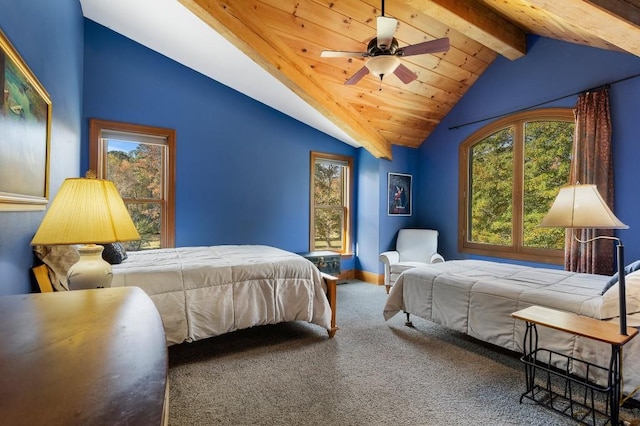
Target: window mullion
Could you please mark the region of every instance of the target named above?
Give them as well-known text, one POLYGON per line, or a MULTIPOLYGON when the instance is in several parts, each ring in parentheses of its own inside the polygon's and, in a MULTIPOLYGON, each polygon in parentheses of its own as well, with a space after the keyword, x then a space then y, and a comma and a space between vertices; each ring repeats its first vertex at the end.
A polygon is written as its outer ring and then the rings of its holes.
POLYGON ((512 232, 512 243, 514 248, 518 251, 521 249, 523 241, 523 202, 524 180, 524 130, 523 132, 524 123, 520 121, 514 125, 514 153, 513 176, 513 197, 512 201, 513 205, 512 232))

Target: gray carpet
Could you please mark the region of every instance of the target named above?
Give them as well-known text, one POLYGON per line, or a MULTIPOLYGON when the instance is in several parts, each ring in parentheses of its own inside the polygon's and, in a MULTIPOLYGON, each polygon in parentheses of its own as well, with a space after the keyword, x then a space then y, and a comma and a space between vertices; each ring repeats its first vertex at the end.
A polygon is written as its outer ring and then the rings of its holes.
MULTIPOLYGON (((524 370, 516 355, 414 317, 415 329, 404 326, 404 315, 398 315, 388 322, 383 321, 382 310, 387 296, 383 287, 352 281, 338 286, 338 331, 333 339, 328 339, 325 329, 302 322, 257 327, 193 343, 170 347, 170 425, 528 425, 556 425, 575 424, 572 420, 528 402, 518 403, 524 387, 524 370)), ((622 415, 625 419, 640 418, 640 411, 624 409, 622 415)))

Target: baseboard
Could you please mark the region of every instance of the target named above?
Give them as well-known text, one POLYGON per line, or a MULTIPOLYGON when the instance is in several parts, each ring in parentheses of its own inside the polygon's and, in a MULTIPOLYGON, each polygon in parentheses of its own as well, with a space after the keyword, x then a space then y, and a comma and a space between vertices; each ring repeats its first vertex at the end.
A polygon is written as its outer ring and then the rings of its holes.
POLYGON ((378 274, 373 273, 365 271, 356 271, 354 278, 371 284, 378 285, 384 285, 384 275, 378 274))
POLYGON ((338 276, 339 280, 338 284, 340 284, 340 281, 355 279, 368 283, 376 285, 384 285, 384 274, 377 274, 365 271, 355 270, 348 270, 346 271, 342 271, 338 276))

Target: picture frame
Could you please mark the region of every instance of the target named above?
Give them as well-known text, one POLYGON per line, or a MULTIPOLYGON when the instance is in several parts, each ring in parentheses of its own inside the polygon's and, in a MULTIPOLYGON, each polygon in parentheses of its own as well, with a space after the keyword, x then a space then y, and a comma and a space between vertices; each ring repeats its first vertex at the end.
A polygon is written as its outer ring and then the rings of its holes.
POLYGON ((48 202, 49 190, 49 168, 52 104, 49 95, 14 47, 4 33, 0 30, 0 210, 11 211, 44 210, 48 202))
POLYGON ((412 174, 393 173, 389 172, 388 175, 388 216, 412 216, 412 174))

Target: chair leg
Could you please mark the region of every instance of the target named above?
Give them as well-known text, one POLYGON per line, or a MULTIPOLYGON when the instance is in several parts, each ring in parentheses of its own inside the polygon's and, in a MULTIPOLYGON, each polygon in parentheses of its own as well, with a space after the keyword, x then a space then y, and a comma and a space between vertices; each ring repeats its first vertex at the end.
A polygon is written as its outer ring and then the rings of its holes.
POLYGON ((389 294, 391 286, 389 285, 385 285, 387 295, 388 294, 389 294))

